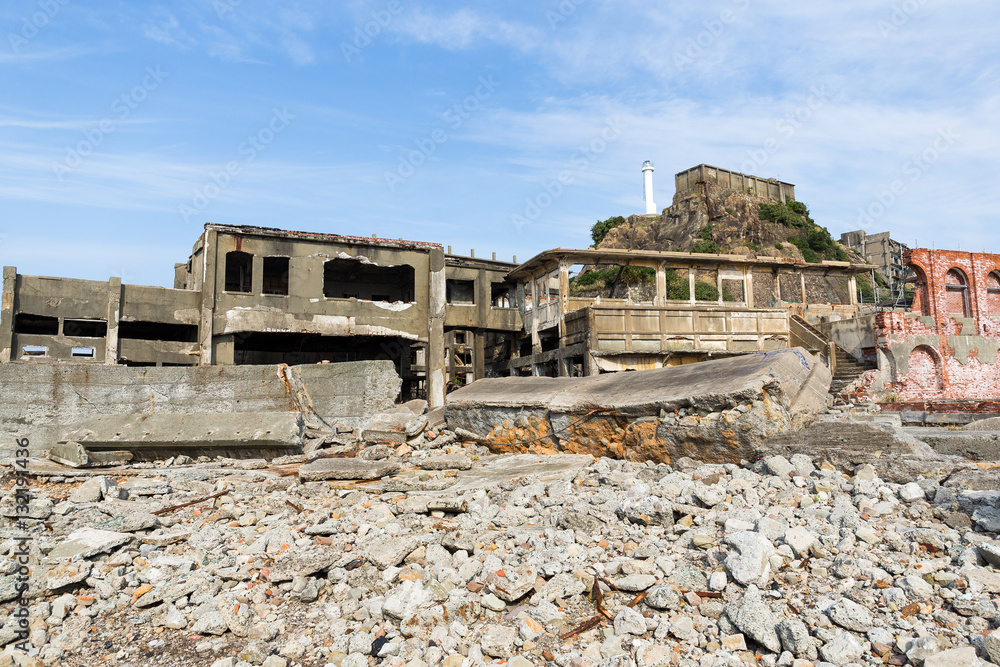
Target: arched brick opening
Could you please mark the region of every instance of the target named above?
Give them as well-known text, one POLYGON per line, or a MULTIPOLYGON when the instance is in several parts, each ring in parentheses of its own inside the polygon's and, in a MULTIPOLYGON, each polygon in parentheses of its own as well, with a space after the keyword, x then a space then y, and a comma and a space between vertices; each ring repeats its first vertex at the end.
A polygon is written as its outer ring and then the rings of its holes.
POLYGON ((922 345, 913 349, 909 355, 906 382, 907 389, 924 393, 939 393, 944 391, 944 383, 941 357, 933 347, 922 345))
POLYGON ((915 276, 915 290, 911 307, 911 311, 923 315, 930 315, 926 275, 922 269, 916 266, 911 266, 915 276))
POLYGON ((987 286, 987 311, 989 315, 996 316, 1000 316, 1000 270, 995 270, 988 275, 986 280, 987 286))
POLYGON ((969 288, 969 284, 968 279, 964 272, 957 268, 952 268, 946 273, 945 315, 957 315, 963 317, 970 317, 969 288))

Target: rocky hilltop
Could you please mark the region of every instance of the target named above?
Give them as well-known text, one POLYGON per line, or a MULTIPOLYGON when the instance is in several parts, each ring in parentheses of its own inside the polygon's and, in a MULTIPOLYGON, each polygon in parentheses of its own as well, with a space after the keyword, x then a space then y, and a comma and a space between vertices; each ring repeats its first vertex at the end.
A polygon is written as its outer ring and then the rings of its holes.
POLYGON ((686 251, 737 254, 766 257, 784 257, 816 262, 825 259, 847 261, 863 261, 831 238, 827 229, 815 223, 803 203, 791 200, 786 203, 708 182, 695 189, 676 193, 670 206, 657 218, 639 215, 610 218, 595 225, 593 230, 596 247, 667 251, 686 251))

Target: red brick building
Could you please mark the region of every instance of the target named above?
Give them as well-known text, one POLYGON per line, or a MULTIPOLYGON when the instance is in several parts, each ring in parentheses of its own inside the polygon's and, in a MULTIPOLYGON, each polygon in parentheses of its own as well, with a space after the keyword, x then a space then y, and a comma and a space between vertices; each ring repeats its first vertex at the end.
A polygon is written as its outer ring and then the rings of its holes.
POLYGON ((992 399, 1000 396, 1000 255, 914 248, 905 253, 904 260, 917 273, 918 287, 910 312, 885 312, 876 317, 876 339, 878 350, 880 374, 866 389, 894 393, 903 401, 935 399, 992 399))

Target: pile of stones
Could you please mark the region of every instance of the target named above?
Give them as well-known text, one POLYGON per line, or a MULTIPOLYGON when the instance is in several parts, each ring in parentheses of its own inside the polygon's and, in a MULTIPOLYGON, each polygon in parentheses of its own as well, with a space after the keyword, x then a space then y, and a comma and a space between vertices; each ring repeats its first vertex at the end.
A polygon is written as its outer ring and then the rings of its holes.
POLYGON ((689 459, 656 465, 580 456, 491 455, 483 447, 430 433, 417 443, 377 444, 352 455, 307 462, 202 462, 34 477, 27 514, 17 508, 10 476, 0 504, 0 609, 6 616, 0 632, 0 665, 204 665, 213 667, 366 666, 556 665, 563 667, 914 665, 928 667, 1000 664, 1000 541, 1000 492, 967 490, 922 478, 899 484, 883 481, 868 464, 846 472, 803 455, 769 458, 750 466, 701 464, 689 459), (26 593, 16 555, 27 534, 31 564, 26 593), (20 635, 20 609, 27 609, 27 637, 20 635))

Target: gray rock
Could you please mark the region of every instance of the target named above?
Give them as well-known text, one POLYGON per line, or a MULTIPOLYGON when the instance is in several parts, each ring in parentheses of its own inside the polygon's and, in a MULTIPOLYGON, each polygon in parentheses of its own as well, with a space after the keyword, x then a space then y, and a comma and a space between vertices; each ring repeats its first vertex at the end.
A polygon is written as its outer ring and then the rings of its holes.
POLYGON ((614 583, 617 588, 624 591, 633 592, 638 592, 646 590, 656 583, 656 577, 652 575, 636 574, 617 579, 614 583))
POLYGON ((781 643, 776 630, 777 620, 771 611, 762 600, 758 588, 751 584, 742 596, 738 597, 725 606, 725 614, 732 623, 736 627, 744 634, 773 652, 779 652, 781 648, 781 643))
POLYGON ((935 654, 925 659, 924 663, 924 667, 976 667, 981 664, 977 656, 975 648, 968 646, 950 649, 935 654))
POLYGON ((615 634, 620 636, 625 635, 629 635, 642 636, 647 632, 645 619, 635 608, 624 606, 614 618, 614 626, 615 634))
POLYGON ((503 577, 496 576, 490 584, 491 590, 500 598, 508 602, 513 602, 528 594, 533 588, 538 575, 536 569, 529 565, 522 565, 517 567, 505 569, 503 577))
POLYGON ((980 556, 988 563, 994 567, 1000 568, 1000 546, 992 542, 983 542, 977 545, 977 549, 980 556))
POLYGON ((777 626, 776 631, 782 646, 784 650, 790 652, 797 657, 806 658, 813 651, 814 647, 805 623, 798 619, 783 619, 777 626))
POLYGON ((421 460, 418 465, 421 469, 428 470, 447 470, 451 469, 462 470, 469 470, 472 466, 472 462, 470 458, 463 454, 454 454, 456 455, 436 456, 421 460))
POLYGON ((408 537, 394 537, 384 538, 370 545, 364 552, 365 557, 374 565, 381 570, 398 565, 412 552, 418 547, 420 543, 418 538, 414 536, 408 537))
POLYGON ((197 634, 222 635, 227 631, 228 627, 222 615, 219 611, 211 610, 203 614, 195 623, 191 628, 191 632, 197 634))
POLYGON ((843 598, 827 610, 827 614, 834 623, 848 630, 859 632, 866 632, 872 628, 873 622, 872 614, 864 607, 846 598, 843 598))
POLYGON ((681 599, 677 592, 669 585, 658 585, 649 590, 643 601, 646 605, 655 609, 662 610, 672 609, 673 610, 680 609, 681 605, 681 599))
POLYGON ((767 474, 779 477, 786 480, 796 473, 796 469, 784 456, 776 455, 765 459, 762 466, 763 471, 767 474))
POLYGON ((859 661, 864 654, 865 649, 864 644, 853 635, 847 632, 842 632, 831 641, 824 645, 818 650, 823 660, 838 666, 847 664, 859 661))
POLYGON ((903 590, 910 599, 917 600, 930 598, 933 594, 933 587, 920 577, 911 575, 898 579, 895 583, 896 587, 903 590))
POLYGON ((769 582, 771 572, 769 559, 773 553, 773 547, 767 539, 758 533, 749 531, 742 531, 725 536, 725 541, 731 548, 726 558, 725 565, 733 579, 743 585, 755 584, 763 586, 769 582))
POLYGON ((638 498, 626 497, 618 506, 616 513, 620 519, 627 520, 635 524, 644 525, 658 525, 666 527, 672 527, 674 523, 673 507, 671 501, 652 495, 646 495, 638 498))
POLYGON ((100 501, 104 496, 104 489, 109 486, 113 486, 114 482, 102 476, 98 476, 88 480, 76 488, 70 496, 69 501, 75 503, 95 503, 100 501))
POLYGON ((984 649, 990 661, 1000 666, 1000 630, 995 630, 984 637, 984 649))
POLYGON ((933 636, 916 638, 906 651, 907 659, 917 667, 921 667, 928 658, 940 652, 942 648, 939 641, 933 636))
POLYGON ((324 458, 300 466, 298 472, 301 481, 346 480, 375 480, 393 474, 399 470, 399 464, 386 461, 369 461, 354 459, 338 459, 324 458))
POLYGON ((487 655, 494 658, 511 658, 515 653, 515 641, 517 637, 517 632, 515 629, 495 624, 490 624, 483 627, 482 632, 482 638, 480 644, 482 652, 487 655))

